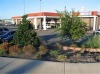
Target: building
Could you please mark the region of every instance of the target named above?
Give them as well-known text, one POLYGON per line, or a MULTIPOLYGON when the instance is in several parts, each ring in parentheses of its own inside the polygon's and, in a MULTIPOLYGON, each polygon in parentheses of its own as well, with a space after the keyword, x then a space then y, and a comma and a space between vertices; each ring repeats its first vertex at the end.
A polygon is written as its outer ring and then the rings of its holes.
POLYGON ((98 29, 100 29, 100 12, 96 11, 91 11, 87 12, 80 12, 78 16, 79 17, 81 17, 83 21, 87 23, 87 26, 90 31, 94 31, 98 29))
MULTIPOLYGON (((27 14, 28 16, 28 18, 26 18, 32 22, 35 29, 40 29, 47 30, 47 28, 58 27, 56 26, 61 26, 59 19, 58 21, 59 17, 58 13, 48 12, 42 12, 40 13, 33 13, 27 14)), ((87 28, 91 31, 95 31, 96 29, 100 29, 100 12, 96 11, 91 11, 87 12, 76 12, 72 15, 75 15, 82 18, 83 21, 87 23, 87 28)), ((21 16, 14 16, 16 17, 12 17, 12 21, 16 23, 16 24, 20 24, 18 23, 22 20, 21 16)))
MULTIPOLYGON (((49 12, 43 12, 39 13, 33 13, 27 14, 28 16, 27 20, 28 18, 29 22, 30 20, 33 25, 35 29, 41 29, 46 30, 48 28, 55 27, 59 25, 60 24, 58 19, 59 17, 57 13, 49 12)), ((17 24, 19 24, 22 19, 21 16, 14 16, 16 17, 12 17, 12 21, 13 21, 17 24)))

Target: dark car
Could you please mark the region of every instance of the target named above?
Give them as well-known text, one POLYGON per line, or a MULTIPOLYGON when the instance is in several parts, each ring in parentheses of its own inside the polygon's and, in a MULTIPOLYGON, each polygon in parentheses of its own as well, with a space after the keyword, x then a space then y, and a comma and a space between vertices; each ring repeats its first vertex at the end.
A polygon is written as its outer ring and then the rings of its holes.
POLYGON ((16 32, 14 31, 8 31, 6 32, 2 32, 2 34, 0 34, 0 38, 2 42, 8 42, 12 40, 13 36, 13 34, 16 32))
POLYGON ((2 34, 2 32, 10 31, 8 30, 10 29, 3 27, 1 28, 0 29, 0 34, 2 34))

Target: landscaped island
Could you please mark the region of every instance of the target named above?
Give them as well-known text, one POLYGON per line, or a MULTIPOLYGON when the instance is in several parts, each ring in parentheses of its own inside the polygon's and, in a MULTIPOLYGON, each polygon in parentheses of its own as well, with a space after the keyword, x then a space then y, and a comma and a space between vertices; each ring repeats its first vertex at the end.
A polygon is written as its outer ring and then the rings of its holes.
POLYGON ((99 51, 100 45, 100 35, 98 34, 92 34, 88 36, 86 34, 86 23, 80 20, 82 19, 78 17, 73 15, 71 16, 70 17, 70 13, 66 11, 63 12, 59 12, 61 23, 61 27, 57 28, 57 30, 60 30, 60 34, 59 35, 64 39, 68 38, 70 41, 69 45, 64 46, 62 43, 54 43, 56 44, 52 45, 52 48, 49 48, 50 45, 48 45, 42 41, 34 30, 33 26, 32 25, 27 19, 27 15, 25 15, 21 18, 23 18, 19 25, 17 30, 14 34, 13 40, 10 42, 5 42, 1 44, 0 45, 0 56, 11 57, 23 58, 32 59, 42 60, 51 61, 55 61, 64 62, 62 61, 71 62, 89 62, 100 62, 100 49, 99 51), (84 35, 84 39, 83 37, 84 35))

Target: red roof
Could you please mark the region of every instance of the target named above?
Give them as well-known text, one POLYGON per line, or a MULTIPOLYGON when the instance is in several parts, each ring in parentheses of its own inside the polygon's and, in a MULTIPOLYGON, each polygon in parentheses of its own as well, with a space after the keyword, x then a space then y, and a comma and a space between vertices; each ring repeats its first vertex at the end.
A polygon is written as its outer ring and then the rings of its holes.
MULTIPOLYGON (((27 17, 39 16, 59 16, 58 13, 50 12, 40 12, 42 13, 38 12, 40 13, 32 13, 26 14, 29 16, 27 17)), ((21 16, 13 16, 15 17, 11 17, 14 18, 21 18, 21 16)))
POLYGON ((21 18, 23 16, 13 16, 15 17, 11 17, 14 18, 21 18))

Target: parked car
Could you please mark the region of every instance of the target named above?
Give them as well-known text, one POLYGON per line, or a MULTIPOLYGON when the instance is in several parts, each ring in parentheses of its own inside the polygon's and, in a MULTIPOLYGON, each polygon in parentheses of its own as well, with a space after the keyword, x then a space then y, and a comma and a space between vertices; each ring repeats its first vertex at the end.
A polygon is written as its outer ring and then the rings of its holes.
POLYGON ((94 34, 100 34, 100 29, 96 30, 95 29, 94 34))
POLYGON ((0 28, 0 33, 1 35, 3 31, 3 33, 9 31, 9 29, 4 27, 0 28))
POLYGON ((2 32, 2 34, 0 34, 0 41, 4 42, 8 41, 6 42, 10 42, 13 38, 13 33, 14 35, 15 31, 8 31, 6 32, 2 32))
POLYGON ((5 25, 7 26, 11 26, 12 24, 12 22, 6 22, 5 25))

